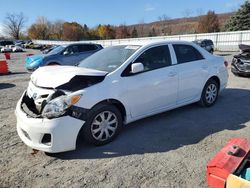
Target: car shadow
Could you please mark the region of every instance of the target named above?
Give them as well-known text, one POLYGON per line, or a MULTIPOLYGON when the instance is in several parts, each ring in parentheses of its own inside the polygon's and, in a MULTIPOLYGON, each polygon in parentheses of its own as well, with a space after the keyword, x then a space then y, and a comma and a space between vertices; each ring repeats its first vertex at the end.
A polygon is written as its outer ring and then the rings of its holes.
POLYGON ((0 90, 3 89, 5 89, 12 88, 16 86, 15 84, 5 83, 0 83, 0 90))
POLYGON ((17 75, 30 74, 29 72, 10 72, 11 75, 17 75))
POLYGON ((224 130, 238 130, 245 127, 244 123, 250 121, 249 110, 250 112, 250 105, 245 100, 250 98, 250 90, 236 89, 226 89, 219 97, 219 99, 213 107, 207 108, 200 107, 198 104, 194 104, 183 107, 140 120, 130 124, 124 127, 122 133, 112 142, 106 145, 97 147, 83 143, 74 151, 55 154, 47 154, 57 158, 68 160, 75 159, 85 159, 108 158, 138 154, 165 152, 172 150, 174 150, 186 145, 196 144, 208 136, 213 136, 213 134, 224 130))

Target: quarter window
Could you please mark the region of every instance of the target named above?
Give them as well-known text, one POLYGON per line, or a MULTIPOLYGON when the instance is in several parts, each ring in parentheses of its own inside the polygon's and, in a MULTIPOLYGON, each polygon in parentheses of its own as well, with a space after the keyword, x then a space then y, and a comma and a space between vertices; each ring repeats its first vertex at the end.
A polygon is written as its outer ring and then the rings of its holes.
POLYGON ((196 61, 204 59, 204 58, 199 51, 192 46, 188 45, 178 44, 174 44, 173 47, 177 58, 178 64, 194 61, 196 61))
POLYGON ((165 45, 165 46, 154 47, 146 51, 136 59, 138 60, 134 61, 135 63, 139 62, 143 64, 144 66, 144 71, 148 71, 164 67, 170 66, 171 64, 171 59, 169 50, 168 46, 165 45))

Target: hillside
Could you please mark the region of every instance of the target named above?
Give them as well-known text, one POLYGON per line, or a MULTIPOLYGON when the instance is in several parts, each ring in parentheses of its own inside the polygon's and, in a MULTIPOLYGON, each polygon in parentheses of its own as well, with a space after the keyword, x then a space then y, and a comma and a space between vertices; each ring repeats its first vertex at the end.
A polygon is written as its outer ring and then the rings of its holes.
MULTIPOLYGON (((199 16, 195 17, 183 18, 172 19, 164 21, 158 21, 150 23, 137 24, 133 25, 128 25, 128 29, 131 34, 134 27, 137 31, 139 36, 141 36, 148 37, 150 34, 159 36, 160 35, 172 35, 185 34, 189 34, 196 33, 197 27, 198 27, 199 19, 203 16, 199 16)), ((227 21, 233 14, 234 13, 226 13, 222 14, 218 14, 220 29, 223 30, 224 26, 227 21)))

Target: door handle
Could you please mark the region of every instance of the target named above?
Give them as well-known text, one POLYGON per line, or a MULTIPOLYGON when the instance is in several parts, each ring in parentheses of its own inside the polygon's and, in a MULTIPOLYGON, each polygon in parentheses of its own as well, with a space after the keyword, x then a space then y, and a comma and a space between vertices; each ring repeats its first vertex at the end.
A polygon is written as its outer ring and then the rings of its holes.
POLYGON ((170 72, 169 72, 168 76, 171 77, 173 77, 177 75, 177 72, 172 71, 170 72))

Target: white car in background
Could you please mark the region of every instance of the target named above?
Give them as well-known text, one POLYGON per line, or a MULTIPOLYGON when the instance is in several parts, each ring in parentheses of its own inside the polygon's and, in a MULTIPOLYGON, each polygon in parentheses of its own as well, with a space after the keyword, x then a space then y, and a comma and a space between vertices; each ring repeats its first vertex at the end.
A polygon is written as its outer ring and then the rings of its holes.
POLYGON ((12 52, 23 52, 23 48, 21 46, 13 45, 11 46, 12 52))
POLYGON ((12 50, 10 46, 5 46, 1 48, 1 52, 4 53, 8 52, 12 52, 12 50))
POLYGON ((8 45, 6 46, 1 48, 1 52, 3 53, 8 52, 23 52, 23 48, 19 46, 12 45, 8 45))
POLYGON ((95 145, 103 145, 113 140, 119 133, 123 125, 139 119, 196 102, 208 107, 212 106, 216 101, 219 93, 226 87, 228 79, 227 64, 222 57, 212 55, 197 45, 189 42, 177 41, 163 41, 144 44, 132 43, 125 45, 120 45, 106 48, 94 54, 81 62, 78 67, 68 66, 48 66, 37 69, 31 76, 31 80, 27 89, 23 94, 16 107, 17 131, 23 142, 32 148, 52 153, 61 152, 75 149, 77 140, 82 137, 88 142, 95 145))

